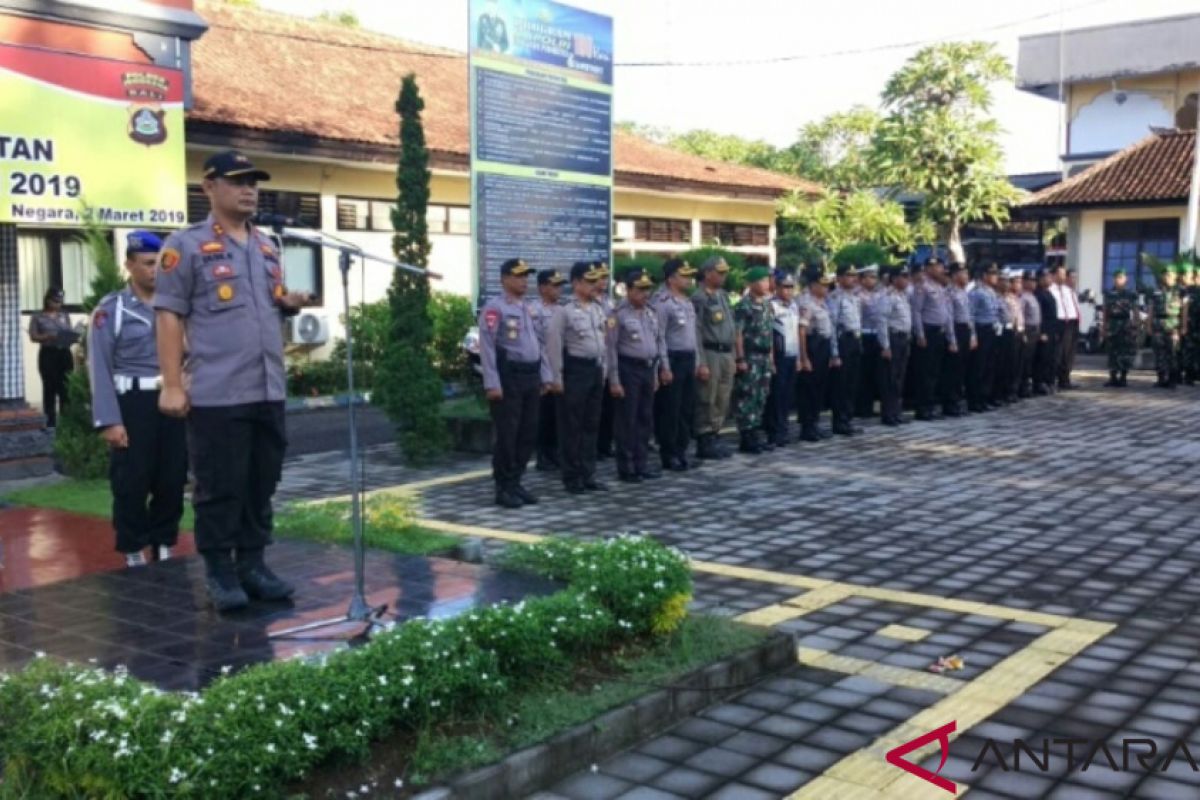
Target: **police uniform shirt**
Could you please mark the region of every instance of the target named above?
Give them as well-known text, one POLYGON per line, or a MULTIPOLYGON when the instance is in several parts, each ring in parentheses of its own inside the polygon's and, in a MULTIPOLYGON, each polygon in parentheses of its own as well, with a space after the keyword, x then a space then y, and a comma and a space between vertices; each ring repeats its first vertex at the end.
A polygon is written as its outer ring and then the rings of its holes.
POLYGON ((637 310, 626 300, 610 315, 612 331, 608 341, 609 380, 611 385, 620 386, 619 370, 615 368, 620 357, 634 359, 651 367, 655 362, 664 363, 667 356, 665 340, 661 333, 657 313, 647 305, 637 310))
POLYGON ((861 293, 861 315, 862 333, 867 334, 874 334, 878 337, 882 329, 886 327, 886 319, 884 315, 884 308, 885 290, 877 289, 873 291, 861 293))
POLYGON ((552 383, 561 384, 564 355, 578 358, 595 360, 602 369, 606 367, 606 360, 608 322, 600 305, 595 302, 582 303, 578 298, 574 298, 558 309, 547 330, 546 350, 552 376, 552 383))
POLYGON ((954 285, 950 290, 950 295, 954 325, 966 325, 971 330, 971 335, 975 336, 975 328, 968 290, 954 285))
POLYGON ((777 296, 771 298, 771 306, 773 318, 773 327, 775 335, 779 337, 783 344, 783 354, 788 357, 799 357, 799 310, 796 301, 786 302, 777 296))
POLYGON ((829 303, 834 330, 839 334, 848 333, 861 335, 862 329, 861 302, 859 297, 854 293, 837 288, 829 296, 829 303))
POLYGON ((931 280, 926 280, 914 291, 912 307, 914 333, 919 338, 924 338, 924 327, 941 327, 944 331, 949 345, 956 345, 956 341, 949 298, 945 287, 931 280))
POLYGON ((877 335, 881 349, 890 350, 892 337, 897 334, 909 334, 912 328, 911 302, 907 294, 890 287, 882 293, 878 303, 880 322, 877 335))
POLYGON ((1012 329, 1019 333, 1024 331, 1024 326, 1021 306, 1019 298, 1011 293, 1006 293, 1000 298, 1002 307, 1003 317, 1002 321, 1006 329, 1012 329))
POLYGON ((685 296, 678 296, 672 292, 668 292, 659 297, 655 309, 658 315, 660 327, 664 335, 668 351, 695 352, 697 348, 696 332, 697 330, 695 309, 691 301, 685 296))
POLYGON ((186 370, 191 404, 200 407, 229 406, 261 402, 283 402, 286 397, 286 378, 283 354, 282 309, 276 302, 285 293, 280 256, 266 237, 251 227, 243 244, 227 234, 210 214, 208 220, 172 234, 163 245, 156 283, 155 309, 171 311, 183 318, 188 346, 186 370))
POLYGON ((972 291, 970 296, 972 317, 976 326, 996 326, 1003 324, 1004 314, 1001 301, 992 287, 981 283, 972 291))
POLYGON ((810 335, 815 335, 830 339, 832 348, 831 357, 836 357, 837 351, 836 337, 833 336, 833 324, 829 309, 825 302, 818 300, 806 291, 798 301, 799 321, 800 327, 806 328, 810 335))
POLYGON ((1023 320, 1026 327, 1036 327, 1040 329, 1041 323, 1041 308, 1033 292, 1023 291, 1020 296, 1020 303, 1023 320))
MULTIPOLYGON (((53 334, 57 335, 65 331, 72 331, 69 313, 61 310, 54 314, 44 311, 39 312, 31 316, 28 331, 30 335, 42 335, 53 334)), ((38 343, 43 347, 57 347, 65 350, 54 340, 46 343, 38 343)))
POLYGON ((534 302, 533 318, 535 330, 539 339, 544 347, 545 342, 545 338, 549 323, 559 307, 559 303, 549 304, 540 299, 534 302))
POLYGON ((92 395, 93 425, 98 428, 123 424, 114 381, 116 377, 156 378, 159 374, 154 307, 140 300, 130 286, 103 298, 92 313, 88 345, 88 372, 92 395))
MULTIPOLYGON (((551 383, 551 373, 549 363, 543 355, 542 339, 539 335, 537 318, 540 312, 533 302, 522 299, 513 300, 504 294, 490 298, 480 313, 479 324, 481 365, 485 390, 502 389, 499 369, 500 355, 498 351, 503 350, 505 359, 526 363, 540 362, 539 372, 543 383, 551 383)), ((539 302, 538 306, 546 306, 539 302)))
POLYGON ((735 336, 735 326, 732 310, 727 292, 723 289, 718 289, 711 293, 703 287, 693 293, 691 299, 694 306, 698 329, 698 340, 701 346, 706 342, 732 347, 735 336))

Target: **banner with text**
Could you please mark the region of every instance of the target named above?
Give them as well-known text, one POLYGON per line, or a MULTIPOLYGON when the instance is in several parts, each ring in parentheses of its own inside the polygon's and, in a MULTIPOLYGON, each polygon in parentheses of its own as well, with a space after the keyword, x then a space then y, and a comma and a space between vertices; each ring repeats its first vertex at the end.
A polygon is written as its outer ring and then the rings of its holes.
POLYGON ((473 250, 479 293, 483 298, 500 292, 499 264, 518 256, 537 269, 556 268, 565 273, 576 260, 609 261, 611 252, 613 47, 611 18, 545 0, 470 0, 471 162, 473 201, 473 250))
POLYGON ((186 190, 182 72, 148 65, 0 44, 0 222, 79 226, 84 202, 99 222, 106 225, 172 227, 186 223, 186 190))

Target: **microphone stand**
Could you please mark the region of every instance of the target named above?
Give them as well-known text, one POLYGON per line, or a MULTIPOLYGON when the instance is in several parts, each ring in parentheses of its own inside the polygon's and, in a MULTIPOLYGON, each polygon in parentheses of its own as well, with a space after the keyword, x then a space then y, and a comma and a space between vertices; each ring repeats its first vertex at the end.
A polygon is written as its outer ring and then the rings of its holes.
POLYGON ((309 244, 338 252, 343 294, 343 310, 346 321, 345 337, 347 363, 348 401, 347 405, 350 473, 351 517, 354 559, 354 588, 345 616, 312 622, 284 629, 269 635, 270 639, 281 638, 350 622, 366 624, 364 630, 350 640, 368 637, 381 624, 380 620, 387 610, 387 604, 371 607, 365 597, 365 546, 362 509, 362 472, 360 466, 357 427, 352 326, 350 322, 349 273, 355 256, 364 264, 370 261, 436 279, 442 276, 422 268, 366 253, 357 245, 318 231, 289 229, 278 223, 271 227, 278 238, 309 244))

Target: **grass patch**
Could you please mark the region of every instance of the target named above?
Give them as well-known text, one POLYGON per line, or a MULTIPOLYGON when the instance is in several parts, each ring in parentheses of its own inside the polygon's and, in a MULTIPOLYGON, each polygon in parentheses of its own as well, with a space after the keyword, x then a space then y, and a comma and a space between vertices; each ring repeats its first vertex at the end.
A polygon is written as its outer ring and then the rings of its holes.
MULTIPOLYGON (((364 531, 368 547, 404 554, 419 555, 447 550, 458 545, 459 538, 443 532, 423 528, 415 523, 415 511, 412 500, 402 494, 378 495, 367 501, 366 525, 364 531)), ((12 505, 53 509, 106 518, 111 517, 112 497, 108 480, 67 479, 55 483, 23 489, 2 498, 12 505)), ((280 537, 334 544, 351 544, 350 506, 348 502, 331 501, 317 504, 287 504, 275 515, 275 534, 280 537)), ((192 530, 195 525, 191 503, 185 505, 181 529, 192 530)))
MULTIPOLYGON (((5 502, 19 506, 51 509, 107 518, 112 515, 112 496, 108 479, 65 479, 54 483, 32 487, 13 492, 2 498, 5 502)), ((189 503, 185 505, 181 528, 189 531, 193 526, 193 513, 189 503)))
POLYGON ((758 644, 770 632, 716 617, 690 615, 671 636, 647 642, 640 640, 599 661, 579 667, 569 685, 541 687, 513 696, 501 714, 493 717, 462 721, 433 730, 416 740, 406 758, 399 760, 409 770, 405 780, 412 785, 423 785, 458 772, 492 763, 507 753, 544 741, 563 731, 595 717, 696 670, 758 644))
POLYGON ((441 418, 448 419, 491 420, 489 409, 485 401, 474 393, 465 396, 453 398, 443 401, 440 410, 441 418))
MULTIPOLYGON (((424 528, 415 523, 414 502, 410 495, 390 494, 371 497, 365 504, 364 538, 368 547, 402 554, 421 555, 453 548, 460 542, 457 536, 424 528)), ((314 504, 289 504, 275 516, 276 534, 281 537, 333 544, 348 544, 353 540, 350 522, 350 503, 341 500, 314 504)))

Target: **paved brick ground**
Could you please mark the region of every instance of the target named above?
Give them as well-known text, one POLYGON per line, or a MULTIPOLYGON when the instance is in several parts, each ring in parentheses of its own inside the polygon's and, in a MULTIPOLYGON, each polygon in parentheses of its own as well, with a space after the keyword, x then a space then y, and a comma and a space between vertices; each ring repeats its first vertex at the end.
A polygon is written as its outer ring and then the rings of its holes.
MULTIPOLYGON (((1047 771, 1011 771, 1011 740, 1078 737, 1112 741, 1119 766, 1121 737, 1152 737, 1163 752, 1177 737, 1191 741, 1191 753, 1200 759, 1200 507, 1193 483, 1200 452, 1195 413, 1200 390, 1155 391, 1143 375, 1122 393, 1099 388, 1101 376, 1090 374, 1083 389, 981 416, 891 429, 870 425, 865 436, 800 446, 753 459, 741 456, 652 483, 578 497, 565 495, 550 475, 533 474, 528 484, 543 502, 511 513, 495 509, 486 478, 424 489, 424 513, 434 519, 493 528, 589 536, 641 529, 685 549, 694 559, 1113 623, 1115 629, 955 741, 942 775, 969 787, 971 798, 1180 798, 1200 796, 1200 775, 1180 756, 1167 772, 1112 771, 1101 753, 1088 771, 1068 770, 1061 744, 1047 771), (992 760, 972 772, 972 761, 987 737, 1001 741, 1010 769, 1002 771, 992 760)), ((800 665, 789 676, 770 681, 554 788, 545 798, 782 797, 812 782, 836 763, 950 694, 800 665)), ((779 626, 795 634, 800 646, 919 673, 939 655, 960 653, 968 665, 953 678, 968 682, 1042 635, 1042 626, 932 607, 853 596, 779 626), (929 631, 916 642, 882 636, 879 629, 896 624, 929 631)), ((769 606, 804 590, 702 573, 697 576, 696 608, 733 615, 769 606)), ((906 776, 910 796, 945 797, 946 793, 906 776)), ((601 478, 611 479, 612 463, 606 461, 601 478)))

